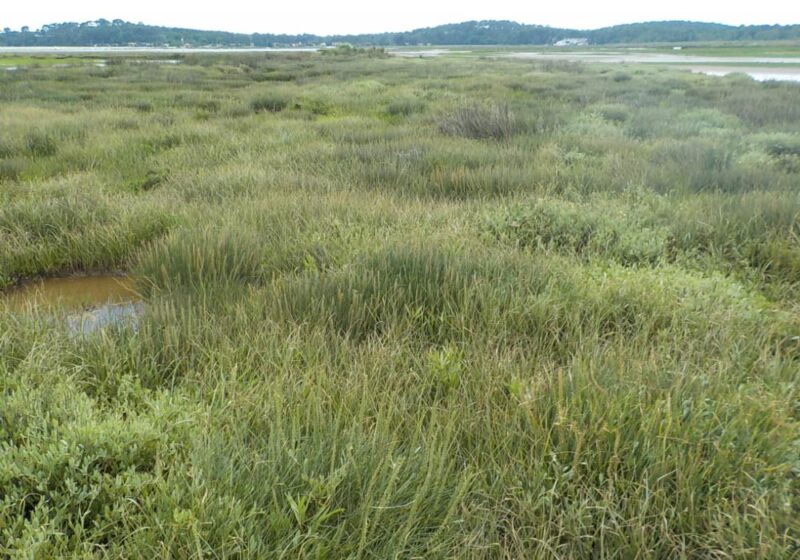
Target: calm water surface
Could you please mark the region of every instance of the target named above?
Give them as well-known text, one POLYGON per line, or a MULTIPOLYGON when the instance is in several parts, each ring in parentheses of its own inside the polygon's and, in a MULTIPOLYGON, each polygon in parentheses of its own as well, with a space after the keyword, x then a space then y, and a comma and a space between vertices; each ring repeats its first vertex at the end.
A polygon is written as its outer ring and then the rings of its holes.
POLYGON ((3 298, 12 312, 23 312, 34 309, 65 313, 66 325, 71 333, 89 333, 110 325, 129 324, 135 328, 137 319, 143 311, 141 296, 136 292, 132 277, 107 275, 105 276, 93 276, 43 279, 27 283, 7 293, 3 298))

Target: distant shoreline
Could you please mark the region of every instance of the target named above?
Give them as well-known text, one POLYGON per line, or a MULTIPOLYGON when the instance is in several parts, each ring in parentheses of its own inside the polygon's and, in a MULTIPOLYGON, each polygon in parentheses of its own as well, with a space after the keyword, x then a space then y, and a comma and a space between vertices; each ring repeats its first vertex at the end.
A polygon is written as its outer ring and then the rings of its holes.
POLYGON ((170 47, 122 46, 49 46, 9 47, 0 47, 0 54, 125 54, 187 54, 210 53, 237 53, 260 52, 315 52, 323 47, 250 47, 246 48, 240 47, 170 47))
POLYGON ((0 45, 25 47, 59 45, 81 46, 100 45, 137 46, 144 45, 181 48, 185 44, 197 49, 201 45, 220 47, 227 44, 232 48, 315 48, 326 45, 348 44, 365 47, 375 46, 392 48, 470 45, 475 46, 533 46, 537 45, 570 46, 681 44, 685 45, 714 42, 734 42, 744 45, 760 42, 800 41, 800 24, 735 26, 704 22, 680 21, 655 21, 618 25, 593 29, 570 29, 500 20, 467 21, 398 32, 320 35, 309 33, 293 34, 271 33, 243 33, 158 26, 115 20, 98 19, 94 21, 53 23, 36 30, 25 27, 18 31, 7 29, 0 32, 0 45))

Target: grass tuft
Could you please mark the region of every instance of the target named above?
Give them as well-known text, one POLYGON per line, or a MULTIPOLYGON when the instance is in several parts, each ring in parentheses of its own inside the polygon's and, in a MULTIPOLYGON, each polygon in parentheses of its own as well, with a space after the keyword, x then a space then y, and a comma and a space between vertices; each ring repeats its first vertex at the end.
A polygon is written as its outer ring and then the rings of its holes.
POLYGON ((490 139, 508 141, 517 131, 517 122, 508 105, 502 104, 487 106, 475 103, 461 105, 439 117, 438 124, 439 130, 444 134, 474 139, 490 139))

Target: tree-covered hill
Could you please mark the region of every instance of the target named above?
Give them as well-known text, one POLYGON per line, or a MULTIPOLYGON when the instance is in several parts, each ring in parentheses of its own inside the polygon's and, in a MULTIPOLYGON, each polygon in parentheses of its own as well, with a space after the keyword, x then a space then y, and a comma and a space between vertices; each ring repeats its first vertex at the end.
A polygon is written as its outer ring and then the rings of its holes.
POLYGON ((767 25, 731 26, 720 24, 683 21, 663 21, 620 25, 590 31, 587 35, 591 42, 597 44, 632 43, 677 42, 712 41, 736 41, 740 40, 759 41, 800 39, 800 25, 767 25))
POLYGON ((118 46, 133 45, 178 46, 184 45, 201 46, 217 45, 237 47, 306 46, 346 42, 356 45, 377 45, 388 46, 411 45, 522 45, 551 44, 564 38, 586 38, 593 44, 752 40, 764 41, 800 39, 800 25, 781 25, 730 26, 721 24, 678 21, 652 22, 621 25, 593 30, 563 29, 505 21, 474 21, 443 25, 404 32, 371 34, 322 36, 310 34, 293 35, 277 34, 247 34, 217 31, 210 31, 154 26, 117 20, 99 20, 80 23, 70 22, 46 25, 36 31, 25 27, 18 31, 5 28, 0 35, 0 46, 118 46))

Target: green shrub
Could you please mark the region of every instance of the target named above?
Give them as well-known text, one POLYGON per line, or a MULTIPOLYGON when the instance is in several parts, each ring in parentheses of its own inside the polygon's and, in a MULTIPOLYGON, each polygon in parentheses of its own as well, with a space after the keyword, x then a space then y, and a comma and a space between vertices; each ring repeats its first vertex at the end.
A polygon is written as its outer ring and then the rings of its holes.
MULTIPOLYGON (((13 389, 6 388, 0 420, 0 485, 3 505, 0 509, 0 540, 4 554, 35 551, 49 557, 58 557, 71 548, 75 538, 94 545, 125 538, 133 527, 145 523, 148 515, 141 506, 162 490, 165 465, 176 466, 188 439, 188 431, 179 425, 187 420, 186 411, 170 402, 153 403, 140 412, 123 403, 114 413, 104 412, 99 404, 67 383, 56 381, 36 386, 28 378, 13 389)), ((142 399, 142 389, 128 379, 128 390, 133 399, 142 399)))

